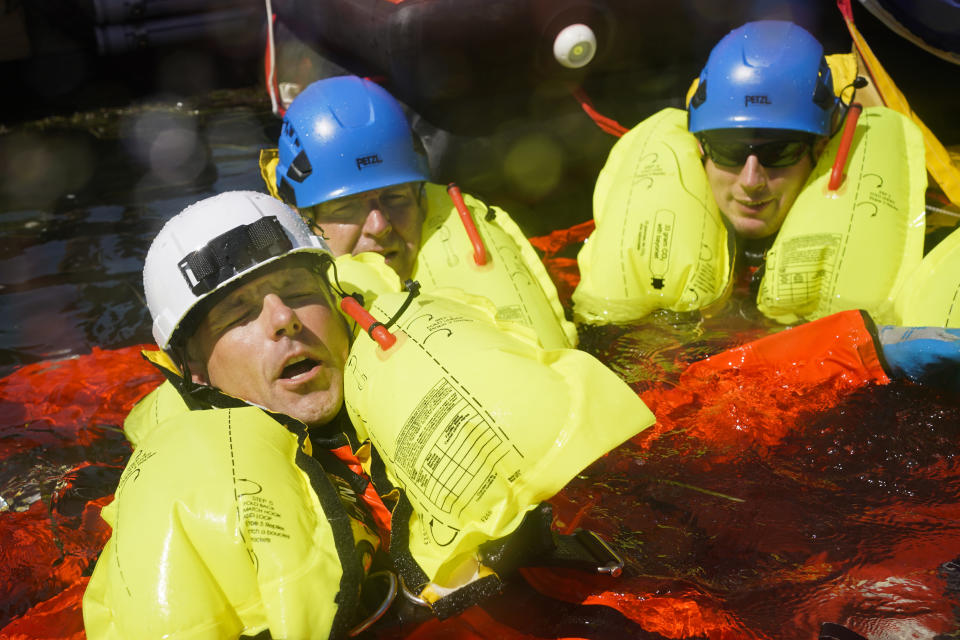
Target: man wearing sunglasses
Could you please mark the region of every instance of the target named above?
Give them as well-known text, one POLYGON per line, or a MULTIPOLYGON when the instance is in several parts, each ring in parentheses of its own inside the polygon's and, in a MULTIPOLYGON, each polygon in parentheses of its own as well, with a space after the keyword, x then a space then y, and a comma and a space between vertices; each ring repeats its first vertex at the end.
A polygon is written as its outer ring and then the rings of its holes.
POLYGON ((736 283, 748 285, 761 313, 786 325, 852 309, 884 313, 901 284, 923 257, 923 193, 926 185, 923 140, 919 129, 905 117, 885 107, 849 108, 845 102, 862 82, 851 58, 833 57, 829 63, 820 43, 803 28, 786 21, 757 21, 735 28, 715 46, 687 98, 688 110, 664 109, 627 132, 613 148, 597 181, 594 202, 596 229, 577 257, 582 278, 573 296, 575 319, 591 324, 634 322, 659 309, 684 312, 722 305, 736 283), (854 124, 848 139, 845 125, 854 124))
POLYGON ((783 22, 757 22, 748 24, 728 34, 711 52, 690 102, 688 128, 699 141, 705 171, 718 208, 738 236, 750 240, 768 238, 777 233, 815 165, 833 128, 838 102, 834 95, 831 72, 819 43, 799 26, 783 22))
POLYGON ((723 129, 700 132, 697 137, 704 156, 704 167, 717 206, 737 235, 745 240, 764 240, 776 234, 814 167, 816 158, 826 144, 826 138, 808 132, 759 128, 755 129, 723 129))

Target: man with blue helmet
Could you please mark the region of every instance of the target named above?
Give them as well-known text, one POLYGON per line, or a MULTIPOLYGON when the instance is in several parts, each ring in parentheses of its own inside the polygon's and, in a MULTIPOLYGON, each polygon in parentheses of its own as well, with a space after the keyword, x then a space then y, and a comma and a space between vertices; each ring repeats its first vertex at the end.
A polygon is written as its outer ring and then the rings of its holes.
POLYGON ((704 156, 704 168, 719 209, 737 235, 749 239, 769 238, 778 231, 810 174, 832 131, 838 102, 833 91, 831 73, 819 42, 803 29, 793 23, 768 21, 750 23, 732 31, 712 50, 689 105, 689 131, 697 136, 704 156))
POLYGON ((880 321, 899 324, 893 301, 923 256, 925 171, 923 135, 912 121, 887 107, 863 107, 853 101, 855 90, 865 85, 852 56, 825 56, 822 45, 803 28, 786 21, 757 21, 732 30, 713 49, 687 100, 688 110, 664 109, 641 122, 616 142, 597 181, 594 200, 595 230, 577 257, 582 279, 573 295, 575 319, 592 324, 634 322, 659 309, 681 312, 720 308, 738 282, 764 315, 785 324, 807 321, 850 309, 865 309, 880 321))
POLYGON ((380 253, 401 278, 410 278, 420 245, 420 229, 424 220, 422 184, 428 180, 424 166, 426 161, 414 149, 415 140, 399 105, 377 84, 354 77, 342 76, 309 85, 290 106, 284 118, 279 143, 275 176, 277 193, 283 200, 297 208, 305 219, 321 230, 335 254, 353 254, 369 251, 380 253))
POLYGON ((460 192, 455 186, 447 187, 430 183, 425 155, 407 120, 402 106, 383 88, 369 80, 353 76, 324 78, 308 86, 294 99, 284 116, 277 149, 261 152, 261 174, 270 192, 298 210, 315 232, 323 236, 335 255, 378 252, 402 279, 414 278, 427 290, 436 287, 455 287, 490 300, 498 308, 498 318, 530 327, 546 348, 575 346, 576 330, 565 318, 554 286, 529 242, 506 212, 460 192))

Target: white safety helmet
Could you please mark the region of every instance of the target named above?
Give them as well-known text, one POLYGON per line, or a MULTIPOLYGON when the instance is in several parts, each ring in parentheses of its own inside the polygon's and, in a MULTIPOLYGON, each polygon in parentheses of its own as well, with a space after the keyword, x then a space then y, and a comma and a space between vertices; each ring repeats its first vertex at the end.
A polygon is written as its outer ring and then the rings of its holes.
POLYGON ((275 198, 254 191, 232 191, 204 199, 188 207, 167 222, 153 241, 146 256, 143 275, 147 305, 153 319, 152 332, 157 344, 166 350, 176 343, 177 333, 193 309, 208 297, 250 273, 291 254, 310 253, 331 256, 330 250, 323 240, 311 232, 297 213, 275 198))

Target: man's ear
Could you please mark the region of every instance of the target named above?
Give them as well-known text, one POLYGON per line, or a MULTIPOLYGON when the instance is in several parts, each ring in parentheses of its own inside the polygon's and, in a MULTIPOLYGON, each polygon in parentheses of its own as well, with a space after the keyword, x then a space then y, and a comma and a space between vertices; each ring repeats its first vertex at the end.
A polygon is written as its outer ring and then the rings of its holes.
POLYGON ((192 382, 196 384, 205 385, 209 386, 209 379, 205 371, 200 363, 190 361, 189 364, 192 382))
POLYGON ((848 110, 838 103, 838 107, 834 108, 830 120, 829 130, 830 134, 825 137, 827 140, 838 134, 845 120, 848 110))
POLYGON ((812 156, 815 164, 829 142, 829 138, 825 136, 822 136, 817 138, 813 144, 812 149, 812 156))
POLYGON ((190 374, 191 381, 196 384, 209 385, 209 377, 204 359, 197 354, 197 348, 192 339, 187 341, 187 345, 183 354, 185 362, 190 374))

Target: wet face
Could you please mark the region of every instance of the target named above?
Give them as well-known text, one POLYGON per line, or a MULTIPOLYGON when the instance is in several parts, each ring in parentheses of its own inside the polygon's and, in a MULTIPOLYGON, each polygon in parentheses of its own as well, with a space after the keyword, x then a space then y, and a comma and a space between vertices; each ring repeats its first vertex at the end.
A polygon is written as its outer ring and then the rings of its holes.
POLYGON ((726 130, 722 132, 707 132, 701 139, 701 148, 705 156, 704 169, 719 209, 738 236, 753 239, 765 238, 777 233, 813 169, 813 157, 821 151, 826 139, 816 142, 801 137, 787 138, 780 136, 765 137, 756 131, 726 130))
POLYGON ((308 268, 298 266, 274 270, 242 285, 213 306, 189 341, 188 350, 195 382, 212 385, 228 394, 277 412, 287 414, 311 426, 325 425, 337 415, 343 401, 343 369, 349 347, 348 333, 342 318, 329 305, 325 294, 326 286, 321 277, 308 268))
POLYGON ((384 256, 387 264, 393 268, 403 280, 411 277, 419 250, 421 231, 425 215, 421 204, 420 183, 404 183, 342 198, 299 210, 301 214, 313 228, 315 232, 323 236, 335 255, 375 252, 384 256))

